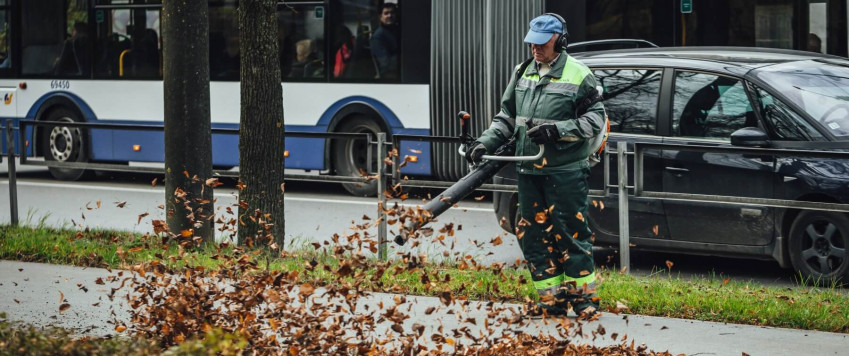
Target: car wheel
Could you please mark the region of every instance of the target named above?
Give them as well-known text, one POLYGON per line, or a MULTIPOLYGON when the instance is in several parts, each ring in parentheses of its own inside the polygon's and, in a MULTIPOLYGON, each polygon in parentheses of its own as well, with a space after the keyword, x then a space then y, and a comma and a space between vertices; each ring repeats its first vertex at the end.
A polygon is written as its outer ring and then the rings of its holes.
POLYGON ((849 218, 843 213, 816 211, 803 211, 797 217, 792 225, 788 242, 788 248, 793 266, 804 278, 818 284, 837 282, 849 283, 849 256, 847 256, 847 246, 849 246, 849 218))
MULTIPOLYGON (((87 149, 88 141, 85 131, 78 128, 63 126, 42 126, 40 141, 42 152, 46 161, 69 162, 88 162, 89 158, 87 149)), ((55 179, 70 181, 78 180, 84 177, 90 176, 92 172, 87 170, 52 167, 48 167, 51 174, 55 179)), ((46 117, 45 121, 70 122, 82 122, 79 116, 72 110, 62 107, 51 111, 46 117)))
MULTIPOLYGON (((377 170, 377 159, 376 148, 371 146, 365 139, 359 138, 355 139, 341 139, 334 145, 333 160, 334 166, 338 175, 362 177, 364 172, 373 172, 377 170), (371 159, 369 162, 368 153, 371 149, 371 159)), ((370 133, 374 138, 378 132, 383 131, 375 121, 364 116, 356 116, 343 123, 337 131, 349 133, 370 133)), ((364 183, 343 183, 343 187, 354 196, 376 196, 377 180, 372 180, 364 183)))

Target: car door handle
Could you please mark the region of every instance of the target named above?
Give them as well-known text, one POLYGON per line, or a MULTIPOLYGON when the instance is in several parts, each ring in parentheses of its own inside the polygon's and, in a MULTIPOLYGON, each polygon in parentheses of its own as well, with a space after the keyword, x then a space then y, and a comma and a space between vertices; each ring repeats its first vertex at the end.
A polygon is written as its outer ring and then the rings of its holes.
POLYGON ((685 168, 671 167, 665 167, 666 170, 669 171, 676 173, 689 173, 690 171, 690 170, 685 168))

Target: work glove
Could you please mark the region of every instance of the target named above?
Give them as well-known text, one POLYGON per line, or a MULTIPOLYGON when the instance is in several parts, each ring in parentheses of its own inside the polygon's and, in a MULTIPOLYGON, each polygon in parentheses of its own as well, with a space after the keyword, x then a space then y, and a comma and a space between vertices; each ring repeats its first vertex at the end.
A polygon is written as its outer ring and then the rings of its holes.
POLYGON ((475 141, 468 147, 465 154, 465 158, 469 164, 474 164, 474 165, 478 164, 481 160, 483 155, 487 153, 487 149, 482 143, 475 141))
POLYGON ((557 141, 560 137, 559 132, 555 124, 551 123, 547 123, 545 124, 537 125, 527 131, 527 134, 535 144, 544 144, 553 143, 557 141))

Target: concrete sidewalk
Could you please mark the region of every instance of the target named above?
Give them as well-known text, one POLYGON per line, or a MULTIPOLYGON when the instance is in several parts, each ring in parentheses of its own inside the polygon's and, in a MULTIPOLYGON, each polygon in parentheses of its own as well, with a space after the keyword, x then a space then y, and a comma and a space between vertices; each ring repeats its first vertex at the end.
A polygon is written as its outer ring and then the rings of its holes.
MULTIPOLYGON (((606 312, 598 321, 585 324, 583 330, 585 338, 572 339, 577 343, 589 343, 601 346, 617 343, 610 338, 613 333, 618 333, 620 340, 623 335, 656 351, 668 350, 674 354, 705 355, 740 355, 744 352, 751 355, 846 355, 849 349, 849 335, 823 332, 740 325, 632 315, 615 315, 606 312), (604 325, 607 334, 593 339, 591 332, 597 329, 598 324, 604 325)), ((22 321, 37 326, 53 325, 71 329, 81 334, 102 336, 113 334, 114 325, 106 323, 113 318, 109 314, 114 312, 119 320, 128 321, 128 308, 119 296, 110 302, 107 296, 113 286, 95 284, 96 278, 104 278, 115 274, 102 269, 4 261, 0 261, 0 313, 6 312, 8 320, 22 321), (66 312, 59 314, 61 294, 71 306, 66 312)), ((445 310, 426 316, 424 312, 428 307, 443 306, 437 297, 408 297, 405 308, 412 317, 404 322, 404 329, 410 328, 416 322, 426 325, 442 324, 447 330, 458 326, 458 312, 465 317, 486 318, 486 308, 476 308, 475 303, 465 308, 456 307, 453 313, 445 310)), ((375 293, 360 300, 358 311, 361 305, 376 305, 380 302, 392 304, 393 294, 375 293)), ((557 335, 556 324, 537 321, 529 332, 557 335)))

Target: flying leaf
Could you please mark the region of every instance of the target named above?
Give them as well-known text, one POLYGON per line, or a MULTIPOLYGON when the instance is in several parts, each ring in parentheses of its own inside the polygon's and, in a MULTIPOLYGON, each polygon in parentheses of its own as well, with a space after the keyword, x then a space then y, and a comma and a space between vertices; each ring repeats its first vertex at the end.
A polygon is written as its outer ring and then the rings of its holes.
POLYGON ((599 208, 600 210, 604 210, 604 205, 603 201, 599 201, 599 208))
POLYGON ((671 270, 674 264, 674 263, 668 260, 665 262, 668 269, 671 270))
POLYGON ((485 195, 483 195, 473 198, 477 201, 483 201, 481 200, 485 199, 485 195))
POLYGON ((119 202, 116 201, 115 203, 118 208, 124 208, 124 207, 127 203, 127 201, 123 201, 119 202))
POLYGON ((492 244, 495 246, 501 245, 503 242, 501 238, 501 236, 494 237, 496 238, 492 240, 492 244))
POLYGON ((61 314, 68 310, 71 306, 69 303, 65 303, 60 305, 59 310, 60 314, 61 314))
POLYGON ((159 178, 154 178, 151 182, 151 186, 154 187, 156 186, 158 179, 159 178))
POLYGON ((127 328, 126 326, 122 325, 118 325, 115 327, 115 331, 119 333, 120 333, 124 332, 127 328))
POLYGON ((150 214, 146 212, 144 213, 139 215, 138 218, 137 224, 140 224, 141 220, 145 217, 149 215, 150 214))
POLYGON ((655 225, 652 227, 652 231, 655 236, 657 236, 659 232, 659 229, 658 225, 655 225))
POLYGON ((576 216, 575 217, 581 221, 583 222, 584 221, 584 217, 582 213, 581 212, 577 212, 576 216))
POLYGON ((547 220, 547 215, 543 212, 537 212, 535 216, 535 220, 538 224, 542 224, 546 222, 547 220))
POLYGON ((60 290, 59 292, 60 294, 59 303, 62 303, 63 302, 65 298, 64 299, 64 295, 60 290))

